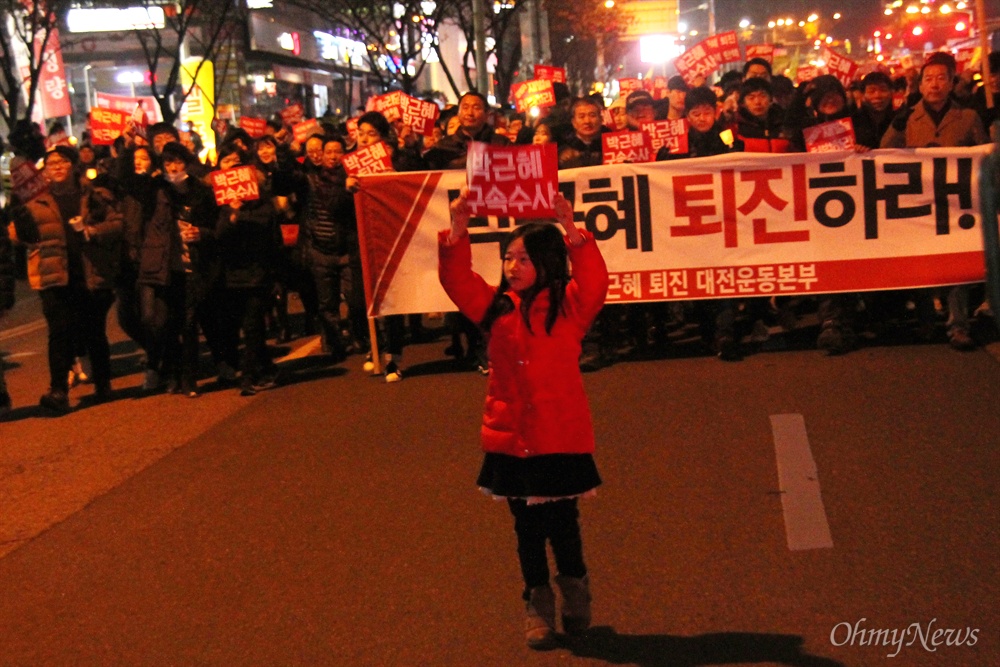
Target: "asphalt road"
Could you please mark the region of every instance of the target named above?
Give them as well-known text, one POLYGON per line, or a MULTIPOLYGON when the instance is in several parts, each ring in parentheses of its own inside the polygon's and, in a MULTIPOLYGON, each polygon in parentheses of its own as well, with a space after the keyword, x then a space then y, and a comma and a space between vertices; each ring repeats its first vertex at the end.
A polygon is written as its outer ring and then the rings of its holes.
POLYGON ((997 500, 1000 368, 991 348, 961 355, 942 345, 872 346, 834 359, 806 349, 755 354, 733 365, 703 355, 619 364, 586 376, 604 484, 596 499, 582 502, 584 542, 594 595, 594 628, 588 636, 541 655, 523 646, 519 579, 509 512, 475 490, 478 424, 485 380, 441 361, 442 341, 407 348, 405 381, 391 386, 363 374, 359 356, 334 369, 313 354, 285 361, 287 384, 251 398, 209 389, 198 401, 167 395, 142 397, 136 352, 123 340, 115 343, 118 401, 47 419, 31 405, 44 388, 44 334, 27 298, 0 330, 17 411, 0 426, 0 665, 337 665, 617 665, 668 666, 725 665, 993 667, 1000 664, 1000 513, 997 500), (777 454, 772 416, 801 414, 798 463, 811 457, 816 469, 803 484, 821 496, 820 513, 805 512, 798 491, 779 482, 779 466, 794 470, 787 455, 777 454), (789 549, 790 522, 828 526, 832 547, 789 549))

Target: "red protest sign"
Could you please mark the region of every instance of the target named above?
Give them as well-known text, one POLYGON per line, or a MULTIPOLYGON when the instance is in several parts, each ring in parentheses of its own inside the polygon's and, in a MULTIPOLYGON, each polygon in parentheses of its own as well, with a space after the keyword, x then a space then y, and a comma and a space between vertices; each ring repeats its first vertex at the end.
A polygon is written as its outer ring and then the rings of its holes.
POLYGON ((238 123, 239 127, 246 131, 250 137, 256 139, 264 136, 266 127, 266 119, 250 117, 241 117, 238 123))
POLYGON ((285 124, 291 126, 301 121, 305 116, 305 112, 303 106, 298 102, 287 107, 279 112, 282 119, 285 124))
POLYGON ((256 169, 252 166, 246 165, 230 169, 211 172, 209 178, 218 205, 226 205, 238 201, 249 201, 259 199, 259 186, 256 175, 256 169))
POLYGON ((706 78, 716 70, 722 64, 741 61, 742 57, 735 30, 710 36, 703 40, 686 51, 675 60, 675 66, 687 83, 694 84, 699 77, 706 78))
POLYGON ((704 42, 709 50, 716 56, 721 64, 733 62, 738 62, 743 60, 740 50, 736 30, 726 32, 713 35, 705 39, 704 42))
POLYGON ((555 106, 556 101, 552 81, 535 79, 515 84, 512 88, 512 97, 515 103, 516 112, 524 112, 534 107, 543 108, 555 106))
POLYGON ((619 132, 607 133, 602 134, 603 164, 632 163, 652 162, 655 158, 655 153, 652 149, 651 138, 645 132, 624 130, 619 132))
POLYGON ((394 171, 388 146, 383 141, 365 148, 360 149, 346 155, 342 159, 342 163, 348 176, 361 176, 394 171))
POLYGON ((25 203, 48 191, 48 181, 44 176, 29 160, 22 158, 15 158, 11 165, 10 172, 12 184, 12 191, 18 202, 25 203))
POLYGON ((321 132, 319 122, 315 119, 308 119, 292 125, 294 140, 300 144, 305 143, 308 138, 314 134, 321 132))
POLYGON ((545 65, 534 65, 534 79, 541 80, 549 80, 555 82, 566 83, 567 80, 565 68, 545 65))
POLYGON ((641 80, 637 78, 624 78, 618 79, 619 89, 619 96, 624 97, 633 91, 644 90, 643 84, 641 80))
POLYGON ((819 71, 817 67, 813 66, 799 66, 796 75, 796 83, 800 83, 809 81, 819 76, 819 71))
POLYGON ((370 98, 366 105, 366 111, 376 111, 383 114, 388 121, 392 122, 402 117, 401 104, 401 97, 404 93, 399 90, 370 98))
POLYGON ((650 91, 654 99, 659 100, 667 97, 668 89, 668 81, 666 77, 662 76, 655 76, 651 81, 650 91))
POLYGON ((437 104, 416 98, 400 91, 396 91, 383 95, 371 98, 366 106, 368 110, 381 112, 390 122, 401 120, 404 125, 411 128, 416 134, 427 136, 432 134, 434 126, 440 114, 440 109, 437 104))
MULTIPOLYGON (((956 74, 962 74, 970 65, 974 65, 976 60, 978 60, 980 47, 964 47, 958 49, 955 54, 956 62, 956 74)), ((991 74, 996 75, 997 73, 991 70, 991 74)))
POLYGON ((64 129, 46 136, 45 141, 46 148, 49 149, 59 145, 70 146, 72 145, 69 139, 69 136, 64 129))
POLYGON ((829 74, 834 75, 847 88, 854 79, 860 66, 850 59, 837 53, 826 47, 824 54, 829 74))
POLYGON ((650 138, 654 159, 660 148, 667 146, 671 154, 683 154, 688 152, 688 123, 684 118, 674 120, 666 120, 643 123, 641 128, 650 138))
POLYGON ((855 136, 853 124, 850 118, 844 118, 802 129, 806 147, 808 153, 843 151, 848 150, 854 150, 855 144, 855 136))
POLYGON ((91 142, 95 145, 112 145, 117 137, 121 135, 130 119, 130 115, 128 112, 107 108, 93 107, 90 111, 91 142))
POLYGON ((467 164, 468 202, 473 215, 513 216, 522 219, 550 218, 555 216, 554 201, 558 185, 558 166, 557 147, 554 143, 535 145, 511 146, 493 146, 480 142, 472 142, 469 149, 467 164))
POLYGON ((761 58, 773 64, 774 52, 775 49, 773 44, 755 44, 746 46, 746 56, 747 60, 755 58, 761 58))

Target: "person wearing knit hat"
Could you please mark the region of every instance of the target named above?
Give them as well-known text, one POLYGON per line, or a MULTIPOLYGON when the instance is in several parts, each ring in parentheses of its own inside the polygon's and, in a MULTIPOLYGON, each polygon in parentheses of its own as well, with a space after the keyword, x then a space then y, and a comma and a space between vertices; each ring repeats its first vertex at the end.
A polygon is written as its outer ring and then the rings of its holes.
POLYGON ((624 97, 619 97, 609 106, 609 110, 612 120, 612 131, 620 131, 627 128, 626 101, 624 97))

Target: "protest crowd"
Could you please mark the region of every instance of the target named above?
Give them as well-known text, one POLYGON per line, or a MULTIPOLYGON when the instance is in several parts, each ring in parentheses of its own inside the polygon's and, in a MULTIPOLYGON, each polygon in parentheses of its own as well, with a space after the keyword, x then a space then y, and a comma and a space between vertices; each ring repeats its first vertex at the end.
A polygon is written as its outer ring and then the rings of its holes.
MULTIPOLYGON (((372 326, 367 316, 354 196, 368 172, 465 169, 471 144, 556 144, 560 171, 605 163, 604 134, 639 130, 653 121, 683 121, 656 153, 656 160, 680 160, 738 152, 780 153, 809 151, 812 127, 850 118, 854 150, 984 145, 995 122, 1000 95, 1000 52, 989 55, 991 77, 976 87, 969 76, 957 77, 954 57, 939 51, 908 78, 873 71, 846 85, 835 75, 821 75, 796 85, 789 78, 772 74, 770 61, 755 57, 711 83, 674 75, 660 96, 643 89, 624 92, 608 106, 599 94, 576 98, 563 82, 552 83, 553 104, 534 114, 491 107, 484 96, 470 91, 420 133, 398 115, 371 109, 343 123, 318 119, 308 137, 297 136, 288 122, 277 115, 252 132, 234 125, 221 134, 214 165, 199 161, 199 137, 166 124, 128 125, 110 145, 98 145, 86 133, 78 144, 47 147, 38 127, 24 121, 14 127, 1 148, 13 156, 12 173, 39 163, 44 182, 27 198, 15 188, 2 212, 0 243, 0 314, 14 303, 14 248, 24 247, 28 281, 39 293, 48 331, 49 384, 39 404, 56 414, 70 410, 70 389, 87 375, 80 361, 87 358, 94 402, 114 399, 107 318, 113 306, 120 328, 145 354, 144 392, 172 392, 195 399, 207 380, 203 352, 209 352, 216 381, 248 397, 282 382, 269 342, 321 334, 323 354, 335 365, 353 354, 368 355, 365 370, 380 369, 388 383, 403 379, 405 343, 429 340, 420 315, 383 317, 372 326), (298 294, 304 314, 288 314, 289 294, 298 294), (385 359, 371 359, 373 333, 385 359)), ((585 340, 581 366, 594 370, 632 354, 656 354, 679 328, 697 332, 706 351, 734 362, 777 330, 794 331, 803 313, 815 313, 820 327, 814 344, 828 354, 843 354, 892 327, 905 328, 914 341, 946 341, 957 350, 974 349, 973 318, 990 310, 976 284, 895 292, 606 305, 585 340)), ((443 352, 486 374, 490 371, 482 331, 458 313, 446 315, 449 344, 443 352)), ((8 396, 0 365, 0 411, 25 400, 8 396)))

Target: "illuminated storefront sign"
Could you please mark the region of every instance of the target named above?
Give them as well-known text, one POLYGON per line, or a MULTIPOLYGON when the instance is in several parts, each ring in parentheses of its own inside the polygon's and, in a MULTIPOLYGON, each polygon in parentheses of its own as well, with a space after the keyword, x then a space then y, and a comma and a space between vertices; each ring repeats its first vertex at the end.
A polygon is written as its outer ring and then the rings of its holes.
POLYGON ((107 8, 73 8, 68 11, 66 22, 70 33, 77 33, 123 31, 150 29, 163 29, 165 24, 163 7, 151 6, 149 7, 107 8))

